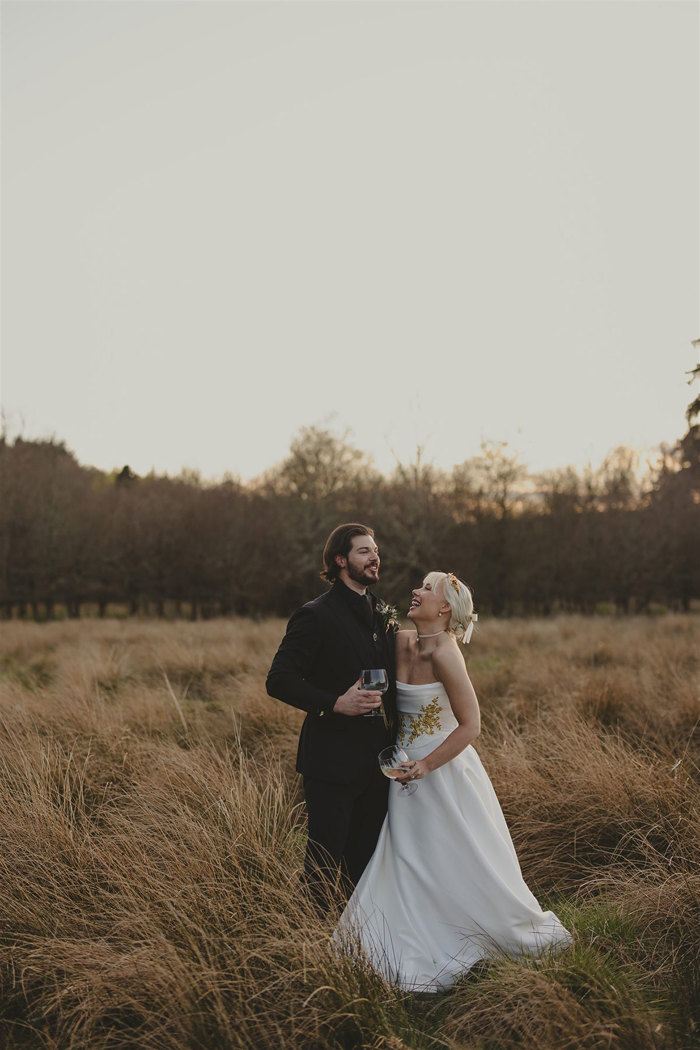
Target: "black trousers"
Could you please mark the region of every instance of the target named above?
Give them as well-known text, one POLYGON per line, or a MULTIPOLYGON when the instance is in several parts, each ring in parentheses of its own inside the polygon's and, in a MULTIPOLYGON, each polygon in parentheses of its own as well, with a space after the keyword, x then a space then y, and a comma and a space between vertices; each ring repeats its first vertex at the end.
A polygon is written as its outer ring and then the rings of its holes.
POLYGON ((364 781, 350 785, 330 783, 305 776, 304 785, 308 819, 308 840, 305 859, 306 887, 317 909, 322 912, 328 911, 333 901, 342 904, 358 881, 374 850, 387 809, 389 782, 378 769, 364 781), (338 902, 338 889, 343 898, 338 902))

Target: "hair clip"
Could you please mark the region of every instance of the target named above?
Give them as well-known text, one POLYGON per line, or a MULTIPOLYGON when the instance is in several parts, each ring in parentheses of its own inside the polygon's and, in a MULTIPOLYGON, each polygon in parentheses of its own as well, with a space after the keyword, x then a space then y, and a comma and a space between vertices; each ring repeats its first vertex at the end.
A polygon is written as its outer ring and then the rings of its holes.
POLYGON ((455 590, 458 595, 459 593, 459 584, 457 579, 452 572, 447 572, 446 575, 447 578, 455 590))

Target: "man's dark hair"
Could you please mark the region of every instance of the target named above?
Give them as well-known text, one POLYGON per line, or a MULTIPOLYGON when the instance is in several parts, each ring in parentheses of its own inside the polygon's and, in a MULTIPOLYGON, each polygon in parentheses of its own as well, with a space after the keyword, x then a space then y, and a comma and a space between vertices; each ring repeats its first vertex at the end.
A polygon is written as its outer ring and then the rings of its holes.
POLYGON ((358 523, 346 523, 338 526, 332 531, 326 542, 323 553, 324 568, 320 574, 322 578, 332 583, 337 577, 341 570, 336 561, 337 556, 347 557, 350 551, 354 537, 362 535, 374 536, 374 532, 371 527, 358 523))

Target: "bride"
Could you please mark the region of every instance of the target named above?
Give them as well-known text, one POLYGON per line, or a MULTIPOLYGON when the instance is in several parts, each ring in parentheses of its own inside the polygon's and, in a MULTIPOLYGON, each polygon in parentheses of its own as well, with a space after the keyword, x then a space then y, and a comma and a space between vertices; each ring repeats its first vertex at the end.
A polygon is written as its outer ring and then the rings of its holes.
POLYGON ((409 757, 390 792, 388 813, 373 855, 341 917, 335 940, 349 947, 358 942, 375 970, 391 983, 410 991, 438 992, 450 986, 479 960, 497 955, 536 952, 548 946, 570 944, 571 936, 552 912, 543 912, 523 880, 511 837, 493 787, 472 744, 481 729, 478 702, 455 638, 469 641, 476 618, 470 590, 451 573, 430 572, 415 591, 408 615, 417 631, 400 631, 396 637, 398 729, 397 742, 409 757), (418 783, 410 797, 398 784, 418 783))

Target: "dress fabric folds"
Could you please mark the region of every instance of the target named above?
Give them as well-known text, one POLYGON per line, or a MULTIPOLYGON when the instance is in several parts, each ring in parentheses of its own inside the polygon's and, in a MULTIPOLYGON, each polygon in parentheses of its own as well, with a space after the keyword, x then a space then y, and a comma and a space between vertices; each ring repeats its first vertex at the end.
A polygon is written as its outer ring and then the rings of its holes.
MULTIPOLYGON (((474 748, 470 745, 459 755, 418 782, 415 793, 403 797, 398 783, 390 784, 389 806, 376 849, 341 917, 335 938, 337 944, 358 943, 375 970, 391 983, 410 991, 438 992, 452 985, 479 960, 504 954, 537 953, 550 946, 564 946, 572 939, 553 911, 543 912, 522 878, 518 859, 495 791, 474 748)), ((410 685, 396 682, 400 724, 397 740, 411 759, 421 759, 431 752, 457 725, 442 683, 410 685)))

